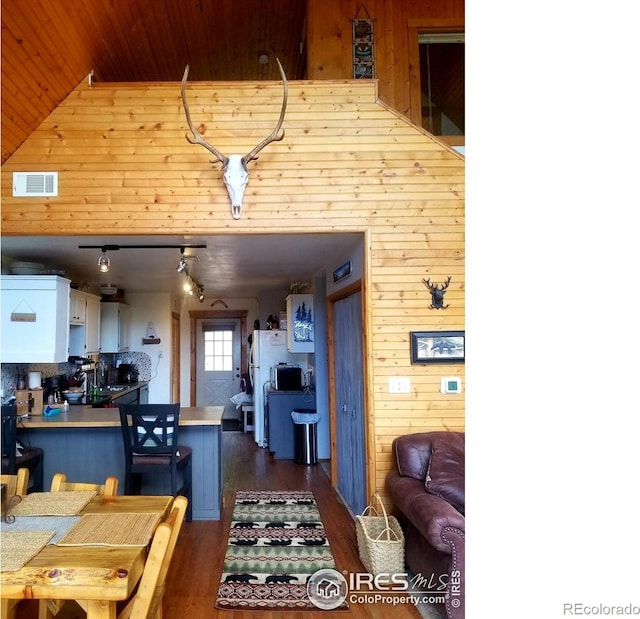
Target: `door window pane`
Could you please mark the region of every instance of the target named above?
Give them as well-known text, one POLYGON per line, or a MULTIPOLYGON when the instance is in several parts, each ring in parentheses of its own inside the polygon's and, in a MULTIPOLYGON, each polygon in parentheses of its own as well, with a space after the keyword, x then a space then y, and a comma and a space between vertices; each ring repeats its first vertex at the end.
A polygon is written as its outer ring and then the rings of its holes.
POLYGON ((231 371, 233 367, 233 331, 229 330, 222 330, 218 331, 204 331, 204 371, 231 371))

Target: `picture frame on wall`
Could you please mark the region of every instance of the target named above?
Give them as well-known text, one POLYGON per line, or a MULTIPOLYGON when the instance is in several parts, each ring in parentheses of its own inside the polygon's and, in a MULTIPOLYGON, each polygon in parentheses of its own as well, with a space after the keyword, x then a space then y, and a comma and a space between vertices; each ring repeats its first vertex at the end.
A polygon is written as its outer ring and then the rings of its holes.
POLYGON ((424 331, 422 332, 411 332, 411 364, 417 364, 465 363, 465 331, 424 331))

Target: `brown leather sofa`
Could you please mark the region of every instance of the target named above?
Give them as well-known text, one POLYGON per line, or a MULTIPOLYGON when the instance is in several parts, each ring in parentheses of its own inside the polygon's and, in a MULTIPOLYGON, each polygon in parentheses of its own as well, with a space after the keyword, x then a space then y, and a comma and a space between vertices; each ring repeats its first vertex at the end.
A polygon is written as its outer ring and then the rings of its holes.
POLYGON ((411 434, 398 437, 393 441, 392 450, 395 467, 386 476, 386 490, 395 507, 395 513, 405 533, 405 562, 413 577, 412 581, 439 598, 444 592, 444 604, 435 604, 442 614, 449 619, 464 619, 465 547, 464 485, 464 433, 443 431, 411 434))

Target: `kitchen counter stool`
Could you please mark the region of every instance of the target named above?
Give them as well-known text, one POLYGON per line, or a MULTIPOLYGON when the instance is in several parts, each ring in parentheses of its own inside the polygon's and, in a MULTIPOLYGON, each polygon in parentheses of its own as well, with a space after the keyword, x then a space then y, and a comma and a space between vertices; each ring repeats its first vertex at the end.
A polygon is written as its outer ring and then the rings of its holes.
POLYGON ((16 436, 17 430, 17 407, 14 403, 10 405, 2 405, 2 474, 17 475, 18 468, 27 468, 33 481, 30 491, 43 491, 43 465, 44 451, 38 447, 25 446, 18 452, 16 448, 17 440, 16 436))
POLYGON ((141 494, 141 475, 169 475, 171 485, 171 493, 175 498, 179 493, 188 499, 186 521, 192 521, 192 449, 178 443, 180 404, 131 404, 120 406, 119 411, 125 454, 125 494, 141 494), (182 486, 178 487, 180 472, 182 476, 182 486))

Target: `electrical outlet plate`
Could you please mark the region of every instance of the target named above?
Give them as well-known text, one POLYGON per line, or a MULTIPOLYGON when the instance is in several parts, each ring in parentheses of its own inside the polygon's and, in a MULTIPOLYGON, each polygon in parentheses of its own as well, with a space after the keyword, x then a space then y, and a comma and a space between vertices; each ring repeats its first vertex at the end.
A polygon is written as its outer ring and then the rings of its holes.
POLYGON ((410 378, 406 377, 392 377, 388 379, 388 392, 396 394, 407 394, 411 393, 411 383, 410 378))

